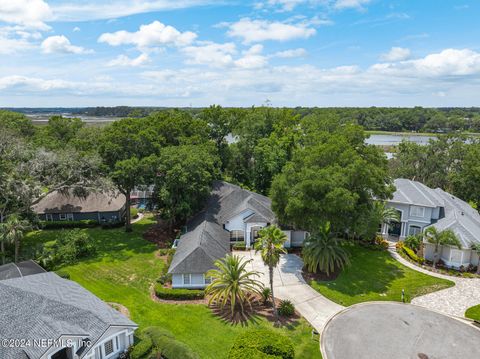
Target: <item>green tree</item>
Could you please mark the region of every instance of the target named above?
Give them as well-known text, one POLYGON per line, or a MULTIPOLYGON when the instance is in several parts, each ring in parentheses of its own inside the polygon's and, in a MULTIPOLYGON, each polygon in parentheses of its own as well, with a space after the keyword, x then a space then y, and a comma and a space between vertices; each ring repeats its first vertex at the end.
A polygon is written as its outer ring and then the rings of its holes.
POLYGON ((209 304, 215 302, 223 309, 227 304, 230 306, 232 318, 237 309, 244 315, 244 308, 247 303, 251 308, 251 303, 254 299, 254 295, 261 295, 262 285, 255 277, 259 277, 259 273, 255 271, 247 271, 246 266, 253 260, 242 260, 240 256, 228 254, 224 259, 215 261, 215 265, 218 269, 210 270, 206 275, 212 278, 212 282, 207 287, 205 291, 209 298, 209 304))
POLYGON ((308 270, 315 273, 319 271, 326 273, 328 275, 337 269, 341 269, 350 264, 349 256, 347 252, 343 247, 338 239, 331 234, 330 227, 330 223, 326 222, 324 225, 320 226, 318 230, 308 237, 304 244, 303 251, 302 249, 304 263, 308 270))
POLYGON ((452 182, 453 193, 459 197, 467 201, 471 201, 479 205, 480 203, 480 189, 478 185, 480 181, 480 143, 476 142, 466 146, 466 155, 460 163, 459 170, 451 173, 450 177, 452 182))
POLYGON ((31 229, 31 225, 28 221, 21 218, 18 214, 13 214, 8 216, 7 220, 1 224, 1 231, 3 239, 2 242, 2 256, 3 264, 5 261, 5 255, 4 242, 11 243, 14 245, 14 262, 18 264, 19 256, 19 252, 20 244, 24 236, 25 232, 31 229))
POLYGON ((452 230, 448 230, 438 231, 436 227, 430 225, 424 232, 424 236, 429 243, 434 244, 434 254, 433 267, 435 268, 440 256, 439 250, 441 246, 447 245, 451 246, 455 246, 461 249, 461 244, 459 240, 455 234, 452 230))
POLYGON ((272 299, 272 308, 277 323, 279 321, 278 314, 275 302, 273 279, 273 271, 277 266, 280 260, 280 255, 286 252, 284 245, 287 239, 286 235, 280 228, 275 225, 270 225, 270 226, 262 228, 259 233, 259 237, 255 245, 256 252, 260 252, 261 257, 264 263, 269 268, 269 274, 270 292, 272 299))
POLYGON ((16 112, 4 110, 0 110, 0 132, 9 131, 22 137, 25 139, 27 139, 33 136, 35 132, 35 128, 30 119, 23 114, 16 112))

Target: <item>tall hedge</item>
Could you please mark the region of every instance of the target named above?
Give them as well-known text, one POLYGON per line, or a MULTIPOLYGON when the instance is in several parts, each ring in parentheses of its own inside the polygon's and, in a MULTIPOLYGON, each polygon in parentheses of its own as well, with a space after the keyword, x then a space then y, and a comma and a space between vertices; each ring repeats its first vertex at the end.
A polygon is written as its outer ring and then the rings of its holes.
POLYGON ((292 341, 284 335, 265 329, 251 329, 242 334, 236 339, 232 348, 227 359, 294 359, 295 353, 292 341))

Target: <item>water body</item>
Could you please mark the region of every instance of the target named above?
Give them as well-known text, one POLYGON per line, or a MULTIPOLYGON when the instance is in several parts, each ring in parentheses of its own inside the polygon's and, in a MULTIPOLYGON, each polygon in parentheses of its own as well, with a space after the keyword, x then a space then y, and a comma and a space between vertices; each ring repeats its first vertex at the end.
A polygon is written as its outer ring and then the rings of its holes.
POLYGON ((422 145, 428 144, 429 140, 433 140, 437 138, 433 136, 421 135, 412 135, 404 134, 406 135, 394 134, 372 134, 366 141, 367 144, 382 146, 396 146, 404 140, 416 143, 422 145))

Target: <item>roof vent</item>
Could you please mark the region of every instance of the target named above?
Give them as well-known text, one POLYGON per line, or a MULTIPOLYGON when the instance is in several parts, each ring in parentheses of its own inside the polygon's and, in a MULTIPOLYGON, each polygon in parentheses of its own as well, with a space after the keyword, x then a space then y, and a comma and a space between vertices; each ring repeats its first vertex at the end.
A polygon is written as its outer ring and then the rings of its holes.
POLYGON ((462 217, 464 214, 463 210, 461 213, 462 217))

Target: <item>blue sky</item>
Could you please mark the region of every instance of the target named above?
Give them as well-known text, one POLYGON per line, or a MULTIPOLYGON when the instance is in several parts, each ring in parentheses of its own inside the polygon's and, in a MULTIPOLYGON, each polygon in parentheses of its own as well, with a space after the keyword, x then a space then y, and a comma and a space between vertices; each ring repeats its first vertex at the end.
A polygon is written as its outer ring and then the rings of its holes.
POLYGON ((134 0, 85 1, 35 0, 0 0, 0 106, 19 107, 145 105, 152 106, 203 106, 214 104, 229 106, 245 106, 260 105, 268 101, 278 106, 479 106, 480 74, 480 27, 477 20, 480 13, 480 2, 473 0, 300 0, 134 0))

